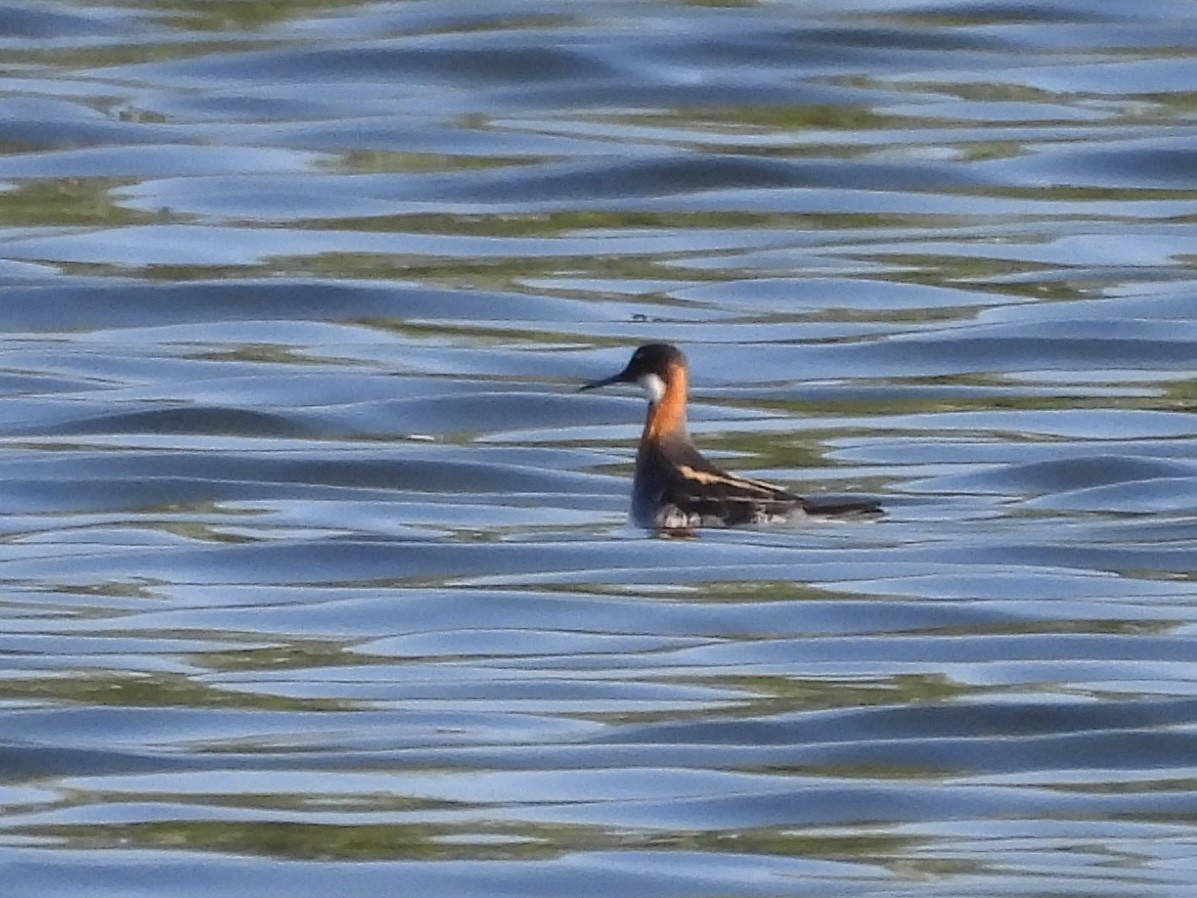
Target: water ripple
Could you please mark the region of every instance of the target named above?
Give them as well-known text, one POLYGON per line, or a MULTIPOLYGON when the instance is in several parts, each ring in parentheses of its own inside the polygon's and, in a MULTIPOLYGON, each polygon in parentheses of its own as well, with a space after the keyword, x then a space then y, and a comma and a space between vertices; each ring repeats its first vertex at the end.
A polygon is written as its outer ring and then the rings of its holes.
POLYGON ((1193 893, 1195 537, 1192 101, 1194 16, 1189 2, 1095 7, 1091 2, 767 5, 470 3, 142 4, 129 10, 61 0, 3 10, 5 140, 0 156, 5 333, 0 343, 1 769, 0 864, 28 896, 251 893, 466 896, 634 895, 1075 896, 1186 898, 1193 893), (628 486, 644 405, 629 392, 576 395, 577 385, 615 371, 641 340, 678 341, 692 360, 690 431, 719 464, 811 493, 875 497, 887 510, 880 522, 654 536, 627 525, 628 486))

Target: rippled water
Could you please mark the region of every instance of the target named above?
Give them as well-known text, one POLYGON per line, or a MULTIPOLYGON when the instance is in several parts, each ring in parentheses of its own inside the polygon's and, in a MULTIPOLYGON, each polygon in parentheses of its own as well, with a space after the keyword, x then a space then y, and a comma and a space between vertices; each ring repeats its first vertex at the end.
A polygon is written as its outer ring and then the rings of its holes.
POLYGON ((1187 2, 664 3, 660 2, 103 3, 78 1, 1 7, 1 394, 0 865, 23 898, 82 895, 763 896, 1176 896, 1197 890, 1197 516, 1194 361, 1197 356, 1197 7, 1187 2), (653 538, 626 525, 628 478, 644 402, 627 392, 575 395, 577 384, 618 370, 637 341, 677 341, 694 363, 692 431, 722 464, 808 492, 876 497, 889 509, 885 521, 653 538))

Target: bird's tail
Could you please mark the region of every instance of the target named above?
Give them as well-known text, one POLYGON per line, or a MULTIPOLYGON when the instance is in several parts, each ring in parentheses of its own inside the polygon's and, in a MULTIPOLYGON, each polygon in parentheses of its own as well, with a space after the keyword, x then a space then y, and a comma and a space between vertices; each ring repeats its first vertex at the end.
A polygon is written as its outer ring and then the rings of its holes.
POLYGON ((881 506, 876 503, 867 501, 818 501, 806 500, 803 504, 803 509, 808 517, 833 518, 843 520, 862 520, 881 518, 885 513, 881 506))

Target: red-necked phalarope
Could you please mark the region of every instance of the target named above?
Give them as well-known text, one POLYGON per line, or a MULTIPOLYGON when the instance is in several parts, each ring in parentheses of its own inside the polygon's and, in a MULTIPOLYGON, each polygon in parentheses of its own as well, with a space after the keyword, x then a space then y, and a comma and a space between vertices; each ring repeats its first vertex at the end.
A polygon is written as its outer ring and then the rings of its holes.
POLYGON ((721 471, 706 459, 692 443, 686 426, 687 362, 682 352, 670 344, 654 343, 639 346, 624 369, 613 376, 583 385, 582 391, 620 383, 636 383, 644 389, 650 402, 636 460, 632 497, 632 520, 641 527, 670 530, 782 522, 807 516, 853 518, 875 517, 883 513, 876 503, 864 501, 822 502, 809 500, 772 485, 721 471))

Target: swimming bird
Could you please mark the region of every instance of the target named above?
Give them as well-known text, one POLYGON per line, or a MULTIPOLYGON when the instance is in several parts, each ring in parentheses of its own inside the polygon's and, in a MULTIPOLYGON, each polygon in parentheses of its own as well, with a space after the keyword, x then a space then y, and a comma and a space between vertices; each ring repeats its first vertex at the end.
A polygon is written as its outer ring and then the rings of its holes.
POLYGON ((583 385, 579 392, 622 383, 636 383, 644 390, 650 403, 638 450, 633 481, 631 518, 641 527, 664 530, 687 530, 698 527, 723 527, 747 524, 775 523, 805 517, 868 518, 883 514, 879 505, 866 501, 820 502, 806 499, 771 484, 724 472, 707 460, 696 448, 689 435, 686 421, 688 366, 684 354, 672 344, 650 343, 637 348, 625 368, 613 376, 583 385))

